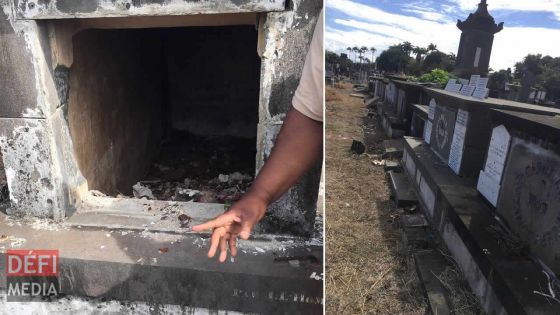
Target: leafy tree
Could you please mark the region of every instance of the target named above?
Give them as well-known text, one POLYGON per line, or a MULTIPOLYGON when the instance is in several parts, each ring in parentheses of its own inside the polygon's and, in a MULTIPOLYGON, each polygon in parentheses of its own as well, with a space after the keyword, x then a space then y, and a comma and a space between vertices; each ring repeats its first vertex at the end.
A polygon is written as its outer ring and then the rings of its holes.
POLYGON ((329 51, 327 50, 325 53, 325 62, 328 64, 334 64, 332 65, 339 63, 340 57, 335 52, 329 51))
POLYGON ((442 69, 449 72, 453 71, 455 63, 454 55, 449 55, 437 50, 434 50, 429 53, 424 60, 423 66, 423 70, 427 72, 437 68, 442 69))
POLYGON ((522 61, 515 64, 515 69, 513 75, 514 79, 521 80, 525 75, 529 74, 529 77, 535 76, 534 82, 530 83, 537 88, 543 88, 547 93, 547 98, 551 100, 560 100, 560 57, 543 56, 540 54, 533 55, 529 53, 522 61))
POLYGON ((354 66, 352 60, 348 58, 344 58, 340 55, 332 51, 326 50, 325 53, 325 59, 326 65, 331 65, 336 75, 340 74, 350 76, 350 69, 354 66), (335 66, 338 65, 338 67, 335 66))
POLYGON ((407 65, 410 58, 400 45, 396 45, 390 47, 386 50, 381 53, 377 59, 378 69, 383 71, 392 72, 400 72, 406 70, 403 68, 407 65))
POLYGON ((508 70, 500 70, 496 72, 491 73, 488 77, 489 78, 488 83, 488 88, 492 90, 499 90, 503 89, 506 83, 511 83, 513 80, 512 71, 511 73, 511 68, 506 69, 508 70))

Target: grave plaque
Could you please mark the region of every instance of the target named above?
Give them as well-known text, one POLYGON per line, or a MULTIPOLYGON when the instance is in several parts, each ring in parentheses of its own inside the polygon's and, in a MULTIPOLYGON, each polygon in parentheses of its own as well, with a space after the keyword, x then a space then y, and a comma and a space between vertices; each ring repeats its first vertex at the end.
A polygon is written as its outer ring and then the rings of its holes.
POLYGON ((477 185, 477 189, 493 206, 497 206, 498 197, 500 189, 500 184, 487 174, 484 170, 481 170, 479 176, 477 185))
POLYGON ((427 120, 424 127, 424 137, 423 137, 425 142, 429 144, 430 144, 432 129, 432 122, 428 120, 427 120))
POLYGON ((529 247, 531 252, 535 254, 549 267, 557 274, 560 273, 560 154, 556 151, 519 138, 513 137, 511 143, 511 147, 504 174, 497 212, 529 247))
POLYGON ((452 87, 456 85, 456 80, 454 79, 449 79, 446 85, 445 90, 447 91, 451 91, 452 87))
POLYGON ((443 160, 448 161, 450 150, 455 124, 456 112, 447 108, 448 107, 437 105, 435 111, 430 142, 430 146, 443 160))
POLYGON ((509 148, 511 137, 505 126, 501 125, 493 129, 484 170, 480 172, 477 186, 477 190, 495 207, 497 204, 503 172, 509 148))
POLYGON ((469 114, 466 110, 459 109, 457 113, 457 118, 455 124, 452 142, 450 152, 448 164, 453 171, 457 174, 459 174, 462 160, 464 145, 465 137, 469 118, 469 114))
POLYGON ((479 78, 477 82, 477 83, 476 87, 479 88, 486 88, 487 86, 488 80, 490 79, 486 78, 479 78))
POLYGON ((459 93, 462 88, 463 85, 461 84, 455 84, 451 86, 450 87, 449 91, 455 93, 459 93))
POLYGON ((489 90, 490 89, 485 88, 481 88, 477 87, 474 91, 472 96, 475 98, 480 99, 485 99, 488 94, 489 90))
POLYGON ((484 171, 496 181, 501 182, 502 174, 507 156, 510 141, 511 137, 505 126, 501 125, 493 129, 492 133, 484 171))
POLYGON ((476 87, 478 84, 479 78, 480 80, 480 75, 471 75, 470 81, 469 82, 469 86, 471 86, 476 87))
POLYGON ((471 85, 464 85, 461 89, 460 94, 466 96, 472 96, 473 93, 475 89, 475 86, 471 85))
POLYGON ((428 115, 428 119, 432 122, 435 116, 435 111, 437 104, 435 100, 436 99, 431 99, 429 105, 428 115))

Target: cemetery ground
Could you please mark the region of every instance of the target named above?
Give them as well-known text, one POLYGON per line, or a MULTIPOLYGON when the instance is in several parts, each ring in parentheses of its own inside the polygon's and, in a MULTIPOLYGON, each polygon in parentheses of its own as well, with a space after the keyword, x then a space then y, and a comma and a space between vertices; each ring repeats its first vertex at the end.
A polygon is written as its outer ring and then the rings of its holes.
MULTIPOLYGON (((383 154, 383 142, 386 138, 376 121, 376 116, 368 117, 368 110, 361 98, 351 97, 352 85, 347 82, 333 87, 327 86, 326 93, 326 238, 326 314, 423 314, 430 313, 423 288, 417 275, 414 260, 403 244, 398 222, 403 210, 397 208, 391 197, 390 186, 383 166, 372 164, 372 157, 383 154), (367 146, 366 154, 356 155, 349 150, 353 139, 363 141, 367 146)), ((451 310, 456 314, 480 314, 480 309, 457 267, 453 266, 436 276, 446 289, 451 310)))

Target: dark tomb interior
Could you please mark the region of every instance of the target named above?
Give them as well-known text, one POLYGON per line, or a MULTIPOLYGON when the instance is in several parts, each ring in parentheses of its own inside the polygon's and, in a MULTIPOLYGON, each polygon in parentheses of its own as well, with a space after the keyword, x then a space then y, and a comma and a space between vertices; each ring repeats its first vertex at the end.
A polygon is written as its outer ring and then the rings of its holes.
POLYGON ((255 172, 256 146, 260 81, 260 59, 257 53, 257 32, 254 26, 229 26, 225 27, 192 27, 172 28, 85 30, 73 36, 73 63, 69 71, 69 87, 68 118, 75 156, 82 173, 87 180, 89 189, 111 196, 146 197, 150 199, 227 203, 235 201, 247 189, 255 172), (153 196, 145 192, 147 187, 153 196))

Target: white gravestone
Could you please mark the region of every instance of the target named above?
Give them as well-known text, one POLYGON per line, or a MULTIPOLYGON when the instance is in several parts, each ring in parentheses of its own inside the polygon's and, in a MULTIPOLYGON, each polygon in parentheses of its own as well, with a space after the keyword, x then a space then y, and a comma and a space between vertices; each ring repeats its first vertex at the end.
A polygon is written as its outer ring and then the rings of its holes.
POLYGON ((511 136, 505 127, 506 126, 501 125, 493 129, 490 144, 488 151, 487 158, 484 170, 480 172, 477 188, 492 204, 492 205, 496 206, 499 191, 504 168, 511 140, 511 136))
POLYGON ((463 85, 463 86, 460 91, 461 95, 468 96, 472 96, 473 93, 475 89, 475 86, 469 85, 463 85))
POLYGON ((475 88, 478 84, 479 78, 480 80, 480 75, 471 75, 470 81, 469 82, 469 86, 474 86, 475 88))
POLYGON ((457 114, 457 118, 455 124, 453 137, 449 157, 448 164, 453 171, 457 174, 459 174, 461 165, 464 146, 465 137, 469 118, 469 114, 466 110, 459 109, 457 114))
POLYGON ((500 184, 493 179, 494 178, 489 177, 485 171, 481 170, 479 176, 477 185, 477 189, 493 206, 497 206, 498 197, 500 189, 500 184))
POLYGON ((451 91, 452 87, 456 85, 456 80, 454 79, 449 79, 449 80, 446 85, 445 90, 446 91, 451 91))
POLYGON ((423 138, 424 136, 424 141, 428 144, 430 144, 432 129, 432 122, 429 120, 427 120, 424 127, 424 133, 423 138))
POLYGON ((431 137, 433 124, 433 120, 435 116, 436 107, 437 105, 436 100, 432 98, 429 103, 428 116, 428 118, 425 124, 424 128, 424 132, 423 136, 424 140, 427 144, 430 144, 431 137))
POLYGON ((429 105, 428 118, 429 120, 433 121, 433 120, 435 116, 435 111, 437 104, 435 100, 435 99, 432 98, 430 101, 429 105))
POLYGON ((451 86, 449 91, 455 93, 459 93, 462 88, 463 85, 461 84, 455 84, 451 86))
POLYGON ((478 99, 484 99, 487 97, 488 93, 489 90, 487 88, 488 78, 479 78, 477 83, 476 87, 472 96, 478 99))

